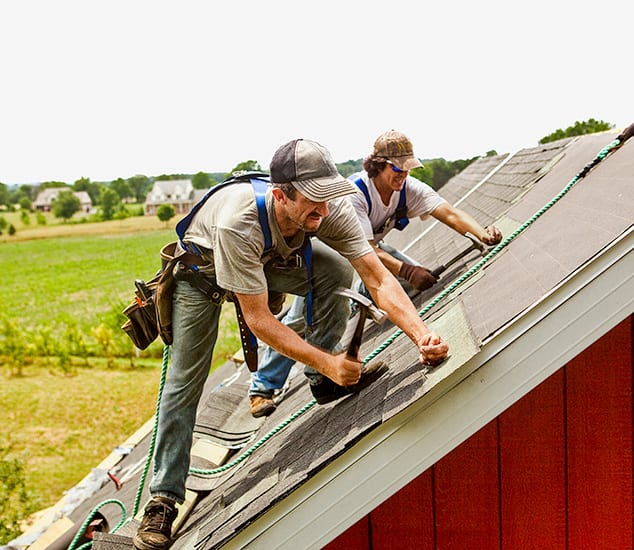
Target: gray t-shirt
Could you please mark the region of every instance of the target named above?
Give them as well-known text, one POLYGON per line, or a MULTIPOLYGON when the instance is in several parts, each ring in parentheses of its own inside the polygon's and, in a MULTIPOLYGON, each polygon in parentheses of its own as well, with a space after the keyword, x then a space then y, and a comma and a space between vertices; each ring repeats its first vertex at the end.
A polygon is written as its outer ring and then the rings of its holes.
MULTIPOLYGON (((372 179, 368 177, 366 171, 351 175, 349 179, 354 180, 359 177, 365 182, 373 205, 370 213, 369 206, 363 193, 360 189, 355 193, 346 197, 352 204, 360 220, 366 238, 377 243, 394 228, 394 220, 387 225, 382 224, 396 212, 401 192, 392 193, 389 204, 384 205, 372 179)), ((406 195, 407 217, 411 218, 429 215, 439 205, 448 202, 428 185, 413 177, 408 175, 406 179, 406 195)))
MULTIPOLYGON (((267 291, 267 286, 262 257, 264 250, 264 235, 260 226, 254 192, 250 183, 235 183, 215 192, 203 205, 194 217, 184 236, 184 242, 191 242, 205 250, 203 256, 213 264, 204 272, 214 273, 219 286, 229 291, 247 294, 257 294, 267 291)), ((323 220, 314 236, 350 260, 354 260, 372 251, 365 237, 357 216, 350 203, 343 198, 328 202, 329 213, 323 220)), ((304 240, 304 232, 300 231, 289 243, 282 236, 274 214, 272 193, 267 189, 266 202, 270 229, 275 254, 285 259, 301 247, 304 240)))

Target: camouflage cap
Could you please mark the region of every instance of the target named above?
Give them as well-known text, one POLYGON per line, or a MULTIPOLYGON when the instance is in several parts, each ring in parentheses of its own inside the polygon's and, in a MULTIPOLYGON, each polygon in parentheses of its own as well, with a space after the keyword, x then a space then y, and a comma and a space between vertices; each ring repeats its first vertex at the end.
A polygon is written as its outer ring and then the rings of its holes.
POLYGON ((402 170, 409 170, 423 166, 420 162, 414 155, 412 143, 403 133, 393 130, 384 133, 375 140, 374 147, 373 156, 388 160, 402 170))

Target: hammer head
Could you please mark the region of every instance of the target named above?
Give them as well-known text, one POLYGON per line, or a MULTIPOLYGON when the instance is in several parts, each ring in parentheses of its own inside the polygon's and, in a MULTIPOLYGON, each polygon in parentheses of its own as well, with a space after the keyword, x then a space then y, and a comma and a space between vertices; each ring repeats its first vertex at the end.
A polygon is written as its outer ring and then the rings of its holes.
POLYGON ((485 251, 485 247, 483 243, 472 234, 469 232, 467 232, 463 235, 471 241, 473 249, 477 249, 483 255, 485 251))
POLYGON ((351 289, 340 287, 336 290, 336 293, 355 301, 360 307, 364 307, 371 318, 378 324, 382 323, 387 318, 387 313, 380 309, 367 297, 351 289))

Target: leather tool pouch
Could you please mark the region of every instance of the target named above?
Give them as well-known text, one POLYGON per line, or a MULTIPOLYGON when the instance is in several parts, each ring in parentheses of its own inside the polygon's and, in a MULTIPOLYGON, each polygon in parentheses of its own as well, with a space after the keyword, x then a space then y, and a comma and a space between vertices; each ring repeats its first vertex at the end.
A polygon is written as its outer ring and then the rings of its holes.
POLYGON ((146 349, 156 338, 159 332, 158 328, 156 307, 154 300, 158 277, 156 277, 148 283, 138 280, 136 282, 137 287, 135 299, 123 312, 128 319, 121 327, 126 332, 133 342, 136 347, 142 350, 146 349))
POLYGON ((128 335, 136 347, 142 350, 146 349, 159 335, 166 345, 171 345, 173 340, 171 317, 174 281, 172 272, 176 261, 174 257, 177 242, 173 242, 164 246, 160 252, 162 267, 156 276, 147 283, 141 280, 135 280, 136 289, 134 301, 124 309, 123 313, 128 319, 121 327, 128 335))

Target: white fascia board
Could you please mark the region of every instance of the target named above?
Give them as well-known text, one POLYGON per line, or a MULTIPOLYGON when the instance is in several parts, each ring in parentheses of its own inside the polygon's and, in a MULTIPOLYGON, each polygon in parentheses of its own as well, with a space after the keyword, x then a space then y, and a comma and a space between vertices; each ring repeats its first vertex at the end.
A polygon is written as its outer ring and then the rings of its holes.
POLYGON ((580 353, 616 325, 634 312, 634 234, 631 227, 624 235, 581 268, 549 294, 485 343, 478 354, 431 389, 418 401, 374 430, 229 541, 223 548, 274 548, 278 549, 321 548, 419 475, 580 353))

